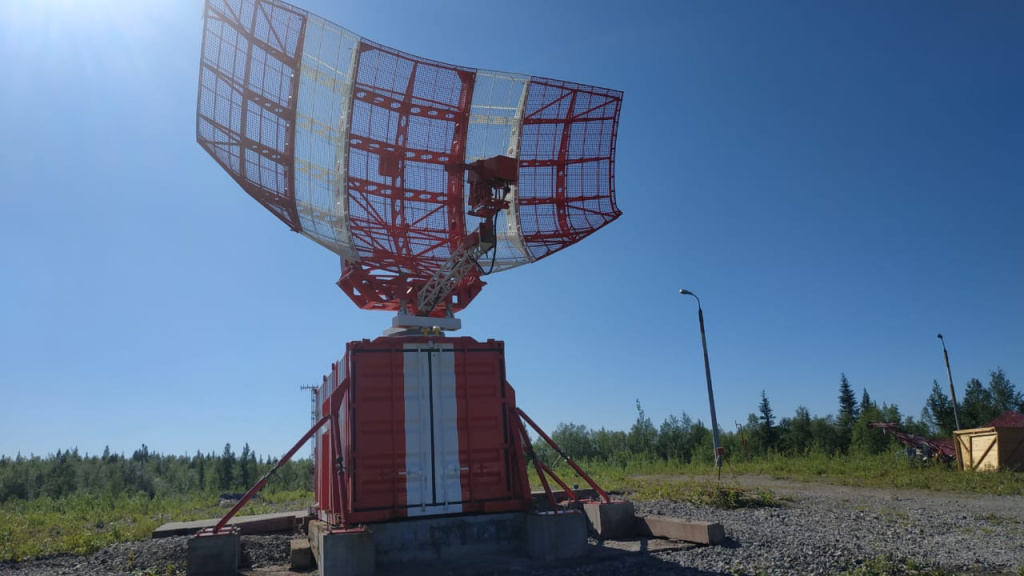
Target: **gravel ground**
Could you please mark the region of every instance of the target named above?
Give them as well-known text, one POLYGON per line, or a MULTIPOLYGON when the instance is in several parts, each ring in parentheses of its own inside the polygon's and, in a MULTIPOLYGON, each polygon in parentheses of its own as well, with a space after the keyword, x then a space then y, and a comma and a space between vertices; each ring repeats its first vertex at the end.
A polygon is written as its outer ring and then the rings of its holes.
MULTIPOLYGON (((132 575, 174 576, 185 573, 188 536, 171 537, 115 544, 86 557, 65 554, 13 564, 0 563, 0 573, 15 576, 74 575, 79 576, 111 576, 132 575)), ((242 535, 242 572, 263 572, 267 568, 283 566, 289 562, 291 540, 302 535, 297 534, 242 535)))
MULTIPOLYGON (((973 575, 1020 575, 1024 569, 1024 496, 986 496, 894 490, 867 489, 782 481, 767 478, 743 477, 743 487, 772 489, 780 503, 777 507, 726 511, 669 501, 637 502, 637 513, 667 515, 685 519, 721 522, 728 538, 724 545, 642 553, 594 553, 589 561, 544 567, 516 562, 482 570, 479 564, 468 571, 438 567, 419 568, 416 573, 473 573, 558 576, 581 574, 669 574, 695 576, 744 575, 837 574, 873 559, 884 558, 973 575)), ((187 537, 178 537, 113 545, 88 557, 63 555, 14 564, 0 564, 0 573, 24 576, 60 574, 91 575, 151 574, 160 575, 184 573, 187 537)), ((255 574, 287 574, 290 534, 243 537, 244 572, 255 574)))

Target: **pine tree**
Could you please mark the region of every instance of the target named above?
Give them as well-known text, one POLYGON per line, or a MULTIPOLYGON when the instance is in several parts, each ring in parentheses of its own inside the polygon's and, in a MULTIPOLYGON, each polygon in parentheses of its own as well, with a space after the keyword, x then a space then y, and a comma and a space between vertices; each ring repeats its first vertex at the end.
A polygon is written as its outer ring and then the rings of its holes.
POLYGON ((248 443, 245 443, 238 462, 239 472, 238 477, 242 486, 247 488, 251 486, 251 482, 253 478, 254 469, 252 465, 252 453, 248 443))
POLYGON ((860 402, 860 413, 863 414, 863 411, 870 407, 874 405, 865 387, 862 393, 862 398, 860 402))
POLYGON ((798 406, 793 417, 790 421, 784 440, 784 447, 790 455, 801 456, 807 453, 813 444, 814 439, 811 434, 811 417, 807 408, 803 406, 798 406))
POLYGON ((1024 411, 1024 397, 1016 390, 1014 385, 1008 379, 1001 368, 997 368, 997 370, 990 372, 990 381, 988 386, 988 390, 991 395, 997 416, 1009 410, 1020 411, 1024 411))
POLYGON ((841 373, 840 393, 838 398, 839 402, 839 419, 847 418, 851 421, 856 420, 859 415, 859 411, 855 395, 845 373, 841 373))
POLYGON ((946 437, 951 436, 955 426, 955 418, 952 403, 949 397, 944 393, 936 380, 933 380, 933 386, 930 394, 926 402, 925 411, 929 417, 932 428, 932 434, 940 435, 946 437))
POLYGON ((759 412, 760 414, 758 419, 763 445, 767 450, 771 450, 775 448, 776 440, 776 433, 774 415, 764 389, 762 390, 761 399, 759 406, 759 412))
POLYGON ((973 428, 981 426, 990 421, 998 415, 993 401, 991 392, 984 387, 980 380, 972 378, 967 385, 960 411, 961 422, 964 428, 973 428))
POLYGON ((235 485, 234 471, 235 467, 236 457, 231 448, 230 443, 227 443, 220 459, 219 466, 220 483, 219 484, 221 490, 229 490, 235 485))
POLYGON ((202 490, 206 488, 205 458, 199 450, 197 450, 196 454, 193 458, 193 463, 197 470, 198 481, 199 489, 202 490))
POLYGON ((657 437, 658 431, 654 426, 650 418, 647 417, 638 399, 636 399, 636 407, 638 412, 638 416, 628 435, 628 442, 629 450, 635 455, 648 455, 653 454, 657 441, 657 437))
POLYGON ((848 448, 851 442, 853 425, 859 416, 859 412, 855 395, 845 373, 841 373, 840 393, 838 398, 839 402, 839 415, 837 425, 837 430, 839 438, 841 450, 845 452, 848 448))

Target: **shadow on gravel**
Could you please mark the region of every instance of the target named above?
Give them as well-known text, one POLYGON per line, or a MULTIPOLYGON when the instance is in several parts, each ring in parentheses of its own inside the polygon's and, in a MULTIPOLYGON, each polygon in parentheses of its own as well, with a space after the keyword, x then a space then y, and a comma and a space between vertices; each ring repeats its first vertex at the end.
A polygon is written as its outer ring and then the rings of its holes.
MULTIPOLYGON (((376 576, 417 576, 434 575, 457 576, 483 575, 490 576, 577 576, 581 575, 610 576, 628 575, 723 576, 746 575, 724 566, 721 570, 698 569, 688 565, 696 560, 692 555, 699 555, 707 548, 693 544, 650 538, 641 538, 630 540, 591 542, 589 551, 585 558, 555 562, 541 563, 532 561, 522 555, 493 557, 481 559, 395 566, 378 566, 376 576)), ((728 540, 720 546, 731 548, 740 547, 739 542, 728 540)))
POLYGON ((724 548, 733 549, 740 548, 741 544, 737 541, 731 538, 726 537, 718 546, 724 548))
MULTIPOLYGON (((577 576, 585 574, 599 576, 639 575, 650 576, 664 575, 683 576, 748 576, 748 572, 736 571, 724 565, 721 570, 696 569, 691 566, 706 548, 690 544, 654 539, 593 543, 588 555, 582 559, 544 564, 530 561, 522 556, 496 557, 463 562, 421 563, 409 566, 378 566, 377 576, 420 576, 433 575, 456 576, 484 575, 491 576, 577 576)), ((150 540, 111 547, 91 556, 60 555, 18 563, 0 563, 0 573, 21 576, 49 576, 55 574, 74 574, 82 576, 98 576, 138 574, 165 574, 184 575, 184 551, 158 561, 153 561, 150 540), (133 565, 128 564, 129 549, 139 553, 133 565)), ((295 573, 288 569, 286 552, 275 537, 263 537, 262 548, 258 553, 253 545, 239 574, 255 576, 279 576, 316 573, 312 572, 295 573)), ((742 545, 728 538, 720 547, 737 548, 742 545)))

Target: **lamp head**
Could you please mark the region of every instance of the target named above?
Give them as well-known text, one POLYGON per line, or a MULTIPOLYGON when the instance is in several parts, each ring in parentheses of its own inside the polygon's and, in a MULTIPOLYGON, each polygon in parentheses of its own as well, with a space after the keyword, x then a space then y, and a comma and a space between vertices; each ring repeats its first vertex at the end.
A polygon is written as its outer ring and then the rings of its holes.
POLYGON ((938 335, 937 333, 937 339, 938 337, 941 341, 943 338, 943 336, 940 332, 938 335))
POLYGON ((679 292, 682 295, 694 295, 691 291, 683 289, 680 289, 679 292))

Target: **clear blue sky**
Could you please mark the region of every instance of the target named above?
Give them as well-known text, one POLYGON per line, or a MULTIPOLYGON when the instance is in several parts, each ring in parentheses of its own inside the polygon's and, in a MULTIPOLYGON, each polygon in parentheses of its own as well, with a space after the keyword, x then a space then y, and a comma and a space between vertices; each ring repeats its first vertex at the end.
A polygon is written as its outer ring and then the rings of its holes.
MULTIPOLYGON (((637 398, 657 425, 671 413, 709 421, 695 301, 676 292, 684 286, 702 296, 721 425, 727 430, 755 410, 763 388, 780 418, 802 405, 818 416, 836 412, 840 372, 856 388, 917 418, 934 379, 947 382, 938 332, 945 334, 957 387, 998 367, 1024 389, 1024 4, 1017 2, 618 2, 586 0, 505 3, 403 0, 306 0, 302 6, 369 39, 436 60, 595 84, 625 91, 617 155, 617 194, 623 217, 582 243, 537 264, 498 274, 462 317, 465 335, 506 340, 508 373, 522 407, 549 430, 563 420, 620 430, 632 425, 637 398)), ((0 101, 4 114, 0 154, 0 454, 45 454, 76 446, 83 452, 150 450, 180 454, 250 444, 259 454, 282 454, 309 426, 309 398, 298 386, 317 383, 350 340, 377 337, 390 323, 390 314, 359 311, 334 285, 339 272, 337 257, 287 228, 252 200, 195 144, 195 112, 202 16, 200 0, 5 0, 0 3, 0 101)))

